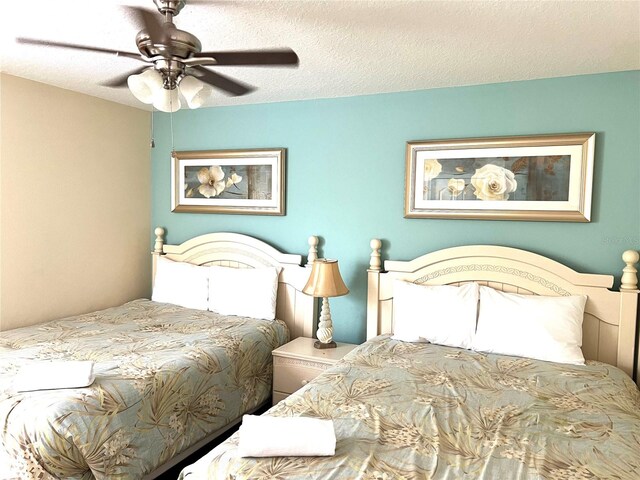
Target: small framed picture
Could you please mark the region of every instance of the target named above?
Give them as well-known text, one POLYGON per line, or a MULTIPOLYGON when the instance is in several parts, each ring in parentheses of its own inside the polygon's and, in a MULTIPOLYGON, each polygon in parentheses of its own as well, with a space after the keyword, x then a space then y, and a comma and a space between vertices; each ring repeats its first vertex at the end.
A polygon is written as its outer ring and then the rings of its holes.
POLYGON ((590 222, 595 133, 572 134, 479 138, 408 142, 406 154, 405 218, 457 218, 474 219, 590 222))
POLYGON ((174 153, 172 157, 172 211, 177 212, 269 215, 285 215, 285 172, 286 150, 282 148, 269 149, 192 151, 174 153))

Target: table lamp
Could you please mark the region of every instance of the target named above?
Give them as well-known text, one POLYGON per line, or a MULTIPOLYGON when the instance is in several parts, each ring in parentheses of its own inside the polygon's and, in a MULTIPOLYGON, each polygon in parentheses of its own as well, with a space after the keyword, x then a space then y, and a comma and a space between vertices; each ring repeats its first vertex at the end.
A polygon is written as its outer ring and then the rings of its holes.
POLYGON ((303 289, 303 293, 316 297, 323 297, 320 319, 317 332, 317 336, 318 340, 314 343, 314 347, 322 349, 327 348, 335 348, 336 344, 332 339, 333 333, 333 329, 328 298, 346 295, 349 291, 343 281, 339 271, 337 260, 321 259, 316 259, 312 265, 312 269, 309 280, 303 289))

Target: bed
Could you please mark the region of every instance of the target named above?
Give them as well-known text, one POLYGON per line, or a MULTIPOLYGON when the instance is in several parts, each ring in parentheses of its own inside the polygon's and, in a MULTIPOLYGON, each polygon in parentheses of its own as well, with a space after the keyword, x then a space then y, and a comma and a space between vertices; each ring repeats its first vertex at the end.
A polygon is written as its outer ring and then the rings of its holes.
MULTIPOLYGON (((163 228, 157 228, 153 257, 154 280, 161 256, 179 262, 240 268, 277 267, 276 321, 226 315, 142 299, 104 310, 0 333, 0 478, 40 479, 61 478, 154 478, 237 423, 244 412, 251 412, 270 400, 272 368, 271 351, 294 337, 311 334, 316 313, 315 301, 301 292, 309 274, 301 255, 285 254, 255 238, 233 233, 215 233, 199 236, 178 245, 165 245, 163 228), (90 387, 17 393, 11 383, 24 364, 56 359, 90 360, 94 362, 95 381, 90 387)), ((310 237, 308 258, 311 263, 316 257, 317 237, 310 237)))
POLYGON ((382 270, 380 241, 373 240, 368 274, 367 341, 322 375, 265 413, 277 417, 301 416, 333 419, 337 440, 335 457, 289 457, 239 458, 237 433, 181 473, 182 480, 279 478, 284 479, 453 479, 640 479, 640 393, 632 378, 634 372, 638 285, 636 272, 637 252, 624 252, 625 267, 619 291, 612 291, 613 276, 582 274, 543 256, 511 248, 490 246, 457 247, 431 253, 410 261, 386 261, 382 270), (499 291, 531 295, 560 297, 587 295, 582 334, 586 365, 571 365, 521 357, 479 352, 437 344, 405 342, 392 338, 394 297, 398 279, 421 285, 463 285, 475 282, 499 291))

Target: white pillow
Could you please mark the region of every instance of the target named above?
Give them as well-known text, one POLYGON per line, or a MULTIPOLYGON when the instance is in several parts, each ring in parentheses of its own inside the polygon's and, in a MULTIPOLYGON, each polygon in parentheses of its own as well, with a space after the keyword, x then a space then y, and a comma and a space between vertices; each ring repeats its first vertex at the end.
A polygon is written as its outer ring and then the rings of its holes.
POLYGON ((152 301, 170 303, 188 308, 207 310, 208 300, 208 267, 203 267, 183 262, 175 262, 163 256, 159 256, 156 266, 156 272, 153 290, 152 301))
POLYGON ((394 332, 393 339, 411 342, 429 341, 433 343, 469 349, 471 348, 476 326, 478 298, 478 284, 474 283, 466 284, 460 287, 446 285, 442 286, 434 286, 420 285, 398 280, 394 280, 393 312, 394 318, 394 332))
POLYGON ((555 297, 511 294, 498 291, 488 287, 481 286, 479 316, 476 334, 473 345, 474 350, 479 351, 539 359, 553 362, 583 365, 585 361, 581 350, 584 309, 587 297, 583 295, 555 297))
POLYGON ((209 298, 208 309, 219 314, 242 316, 270 320, 275 320, 278 283, 278 279, 281 267, 254 268, 234 268, 215 266, 211 266, 209 272, 209 298))

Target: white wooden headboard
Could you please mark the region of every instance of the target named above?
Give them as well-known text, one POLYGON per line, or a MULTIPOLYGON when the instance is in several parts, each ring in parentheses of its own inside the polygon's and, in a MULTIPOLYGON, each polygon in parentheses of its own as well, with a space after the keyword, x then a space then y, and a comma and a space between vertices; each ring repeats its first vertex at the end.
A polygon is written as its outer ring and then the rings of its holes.
POLYGON ((634 266, 639 260, 638 252, 630 250, 623 253, 624 267, 620 291, 610 290, 614 280, 612 275, 583 274, 546 257, 526 251, 508 247, 480 245, 449 248, 424 255, 409 261, 385 261, 383 272, 380 258, 381 240, 373 239, 370 245, 372 249, 368 274, 367 339, 379 334, 392 332, 393 304, 393 279, 400 279, 420 284, 440 285, 449 284, 457 285, 473 281, 502 291, 523 294, 557 296, 583 294, 588 296, 583 326, 583 344, 582 349, 586 359, 599 360, 616 366, 633 377, 636 344, 638 291, 637 271, 634 266))
MULTIPOLYGON (((316 299, 301 292, 309 277, 310 269, 303 266, 303 259, 301 255, 283 253, 262 241, 246 235, 234 233, 211 233, 192 238, 179 245, 168 245, 164 243, 165 230, 158 226, 154 231, 156 238, 153 253, 153 278, 155 278, 157 256, 165 255, 172 260, 201 265, 218 265, 237 268, 257 268, 267 266, 279 266, 283 269, 280 274, 276 311, 276 317, 284 321, 288 326, 292 339, 300 336, 313 337, 318 304, 316 299)), ((311 236, 308 240, 309 247, 307 263, 309 267, 317 257, 318 236, 311 236)))

